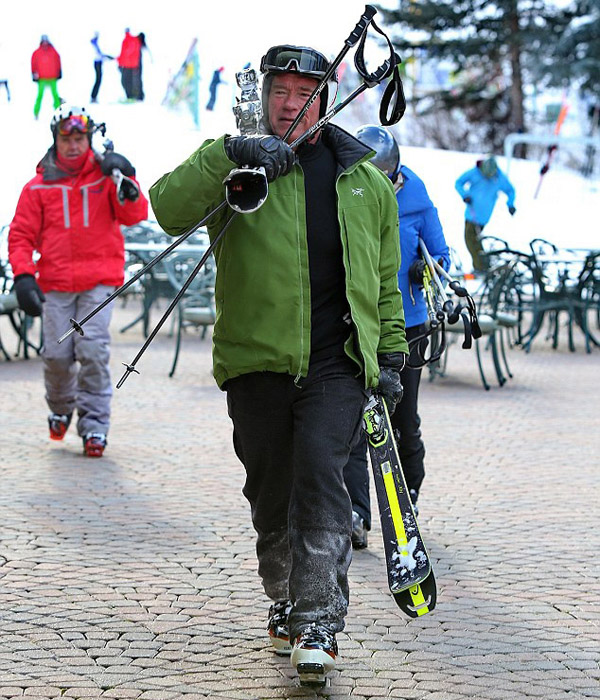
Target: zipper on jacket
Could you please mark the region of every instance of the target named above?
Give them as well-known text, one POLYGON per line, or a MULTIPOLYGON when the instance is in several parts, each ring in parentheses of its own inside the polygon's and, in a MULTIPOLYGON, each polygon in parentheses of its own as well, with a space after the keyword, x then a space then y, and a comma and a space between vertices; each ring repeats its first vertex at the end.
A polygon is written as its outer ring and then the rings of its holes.
POLYGON ((352 268, 346 221, 344 212, 342 212, 342 221, 340 221, 339 212, 339 200, 338 185, 342 176, 349 171, 341 171, 336 178, 336 195, 338 206, 338 223, 340 227, 340 236, 345 254, 344 256, 345 284, 345 294, 349 310, 348 314, 350 319, 350 324, 351 332, 356 340, 353 344, 353 348, 363 366, 357 368, 364 374, 365 388, 367 388, 367 380, 366 361, 361 349, 360 335, 358 327, 354 320, 352 306, 348 289, 348 282, 352 276, 352 268), (346 271, 346 259, 348 268, 346 271))
MULTIPOLYGON (((302 378, 302 372, 305 348, 304 343, 304 289, 302 271, 301 248, 300 232, 298 210, 299 212, 298 195, 298 174, 295 168, 293 171, 294 179, 295 204, 296 212, 296 231, 297 243, 298 265, 299 284, 300 294, 300 357, 298 369, 293 383, 297 386, 302 378)), ((301 166, 298 163, 298 166, 301 170, 301 166)))

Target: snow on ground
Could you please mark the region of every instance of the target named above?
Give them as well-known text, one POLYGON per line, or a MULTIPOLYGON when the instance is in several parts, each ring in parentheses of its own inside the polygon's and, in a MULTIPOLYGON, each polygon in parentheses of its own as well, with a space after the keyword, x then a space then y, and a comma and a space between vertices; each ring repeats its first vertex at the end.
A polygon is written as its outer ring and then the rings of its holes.
MULTIPOLYGON (((208 137, 215 137, 224 132, 235 133, 235 123, 231 110, 233 91, 225 87, 217 99, 217 109, 211 113, 201 109, 200 128, 196 129, 187 108, 175 112, 159 105, 165 90, 156 85, 144 103, 120 103, 121 96, 117 76, 107 73, 99 104, 90 106, 94 118, 107 124, 107 136, 113 140, 116 151, 124 153, 136 166, 140 182, 146 192, 153 182, 188 156, 208 137)), ((586 180, 576 173, 555 167, 546 174, 538 199, 533 197, 538 182, 540 162, 512 159, 509 176, 517 191, 515 216, 510 218, 505 203, 505 196, 500 194, 493 216, 484 232, 506 239, 512 247, 525 250, 531 238, 542 237, 561 247, 599 248, 600 183, 598 179, 586 180)), ((34 86, 29 93, 22 87, 9 104, 0 92, 0 150, 2 166, 0 170, 0 226, 10 223, 22 187, 34 174, 36 165, 51 143, 49 123, 52 112, 49 94, 46 94, 39 121, 33 119, 34 86)), ((401 143, 401 160, 422 177, 439 212, 448 243, 456 249, 467 270, 470 266, 470 259, 463 242, 464 204, 454 189, 454 181, 465 170, 473 166, 478 155, 411 147, 401 143)), ((343 111, 334 122, 351 130, 357 127, 350 111, 347 116, 343 111)), ((99 149, 103 139, 97 134, 94 144, 99 149)), ((499 157, 500 168, 505 168, 505 158, 499 157)), ((376 113, 372 114, 371 123, 376 122, 376 113)))

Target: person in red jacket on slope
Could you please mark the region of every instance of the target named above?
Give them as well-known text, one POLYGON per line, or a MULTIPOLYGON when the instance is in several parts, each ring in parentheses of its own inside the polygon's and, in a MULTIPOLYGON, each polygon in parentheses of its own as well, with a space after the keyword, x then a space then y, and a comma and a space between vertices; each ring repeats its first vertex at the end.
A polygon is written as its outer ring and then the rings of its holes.
POLYGON ((136 100, 143 99, 140 94, 139 80, 139 74, 141 63, 141 58, 142 44, 140 38, 132 35, 129 28, 126 28, 124 38, 122 42, 121 50, 117 60, 121 76, 121 82, 126 94, 127 100, 136 100))
POLYGON ((58 93, 57 82, 62 76, 61 62, 59 54, 50 42, 47 35, 42 35, 39 48, 34 51, 31 58, 32 80, 38 84, 38 92, 34 107, 34 118, 38 119, 44 92, 47 87, 50 88, 53 100, 53 108, 57 109, 60 105, 62 101, 58 93))
POLYGON ((112 390, 109 371, 110 323, 112 308, 108 305, 85 325, 85 335, 73 334, 59 344, 58 339, 69 327, 69 318, 84 318, 124 281, 124 241, 119 224, 132 225, 148 217, 148 202, 134 178, 136 170, 125 157, 111 151, 101 156, 91 148, 91 138, 96 126, 85 108, 63 105, 55 111, 51 124, 53 144, 38 165, 36 175, 22 190, 9 231, 9 259, 14 275, 14 287, 20 308, 30 316, 42 316, 44 335, 43 359, 46 400, 51 412, 48 419, 51 440, 62 440, 69 426, 75 408, 78 413, 77 430, 83 441, 84 453, 91 457, 102 457, 109 427, 112 390), (115 169, 125 177, 113 178, 115 169))

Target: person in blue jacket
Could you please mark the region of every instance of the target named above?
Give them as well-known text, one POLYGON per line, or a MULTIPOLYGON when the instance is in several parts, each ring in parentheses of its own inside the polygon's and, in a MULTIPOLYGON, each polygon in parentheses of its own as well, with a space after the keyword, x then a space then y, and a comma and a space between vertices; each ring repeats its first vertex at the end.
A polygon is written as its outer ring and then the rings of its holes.
POLYGON ((491 217, 499 191, 505 192, 507 199, 507 206, 511 217, 515 212, 515 190, 505 174, 500 170, 494 157, 490 156, 478 161, 475 167, 462 174, 455 182, 455 188, 466 204, 465 219, 465 242, 473 261, 474 271, 483 272, 487 269, 487 262, 483 254, 483 249, 480 238, 482 230, 491 217))
MULTIPOLYGON (((409 360, 401 372, 401 380, 404 390, 402 397, 390 419, 397 438, 399 456, 412 501, 416 503, 425 474, 424 465, 425 447, 421 436, 418 398, 421 370, 408 368, 408 364, 416 365, 419 361, 418 345, 410 342, 426 332, 427 309, 422 287, 424 265, 419 246, 419 239, 423 240, 431 255, 447 269, 450 265, 450 255, 436 208, 433 204, 422 181, 411 169, 401 164, 399 147, 392 133, 383 126, 363 125, 355 134, 359 140, 373 149, 377 153, 370 161, 387 175, 394 185, 398 204, 401 252, 401 265, 398 275, 398 285, 402 294, 405 316, 407 340, 411 349, 409 360)), ((355 549, 367 547, 367 533, 371 525, 366 437, 351 453, 344 475, 346 485, 353 504, 353 523, 352 542, 355 549)))

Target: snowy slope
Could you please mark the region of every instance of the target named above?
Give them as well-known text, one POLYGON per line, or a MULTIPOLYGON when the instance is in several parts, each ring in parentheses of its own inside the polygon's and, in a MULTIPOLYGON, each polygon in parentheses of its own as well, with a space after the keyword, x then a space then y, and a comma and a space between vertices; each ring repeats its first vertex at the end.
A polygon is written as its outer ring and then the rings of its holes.
MULTIPOLYGON (((106 121, 108 128, 107 135, 114 141, 115 149, 127 155, 136 166, 141 184, 146 191, 153 182, 193 152, 204 139, 236 130, 231 110, 233 87, 224 86, 213 114, 202 109, 200 129, 196 130, 188 110, 173 112, 159 105, 165 90, 155 90, 144 103, 120 104, 120 86, 115 76, 107 74, 105 89, 107 97, 91 107, 96 121, 106 121)), ((599 247, 600 188, 598 180, 585 180, 575 173, 554 168, 547 174, 537 201, 532 198, 538 181, 539 162, 512 160, 509 176, 517 190, 516 215, 510 218, 502 193, 486 232, 508 240, 511 246, 523 249, 533 237, 544 237, 558 246, 599 247)), ((39 121, 34 121, 31 111, 34 96, 21 92, 8 104, 0 92, 0 152, 3 158, 0 173, 0 225, 10 223, 22 185, 33 176, 35 166, 51 143, 49 121, 52 112, 48 94, 39 121)), ((411 147, 401 144, 401 160, 422 177, 438 210, 449 244, 456 248, 468 270, 470 261, 463 242, 463 225, 464 205, 454 189, 454 180, 465 170, 473 166, 477 155, 411 147)), ((341 113, 335 122, 352 130, 356 127, 351 114, 341 113)), ((95 144, 99 149, 102 139, 98 134, 95 144)), ((498 158, 500 167, 504 167, 504 158, 498 158)), ((366 120, 377 121, 375 113, 366 120)))

